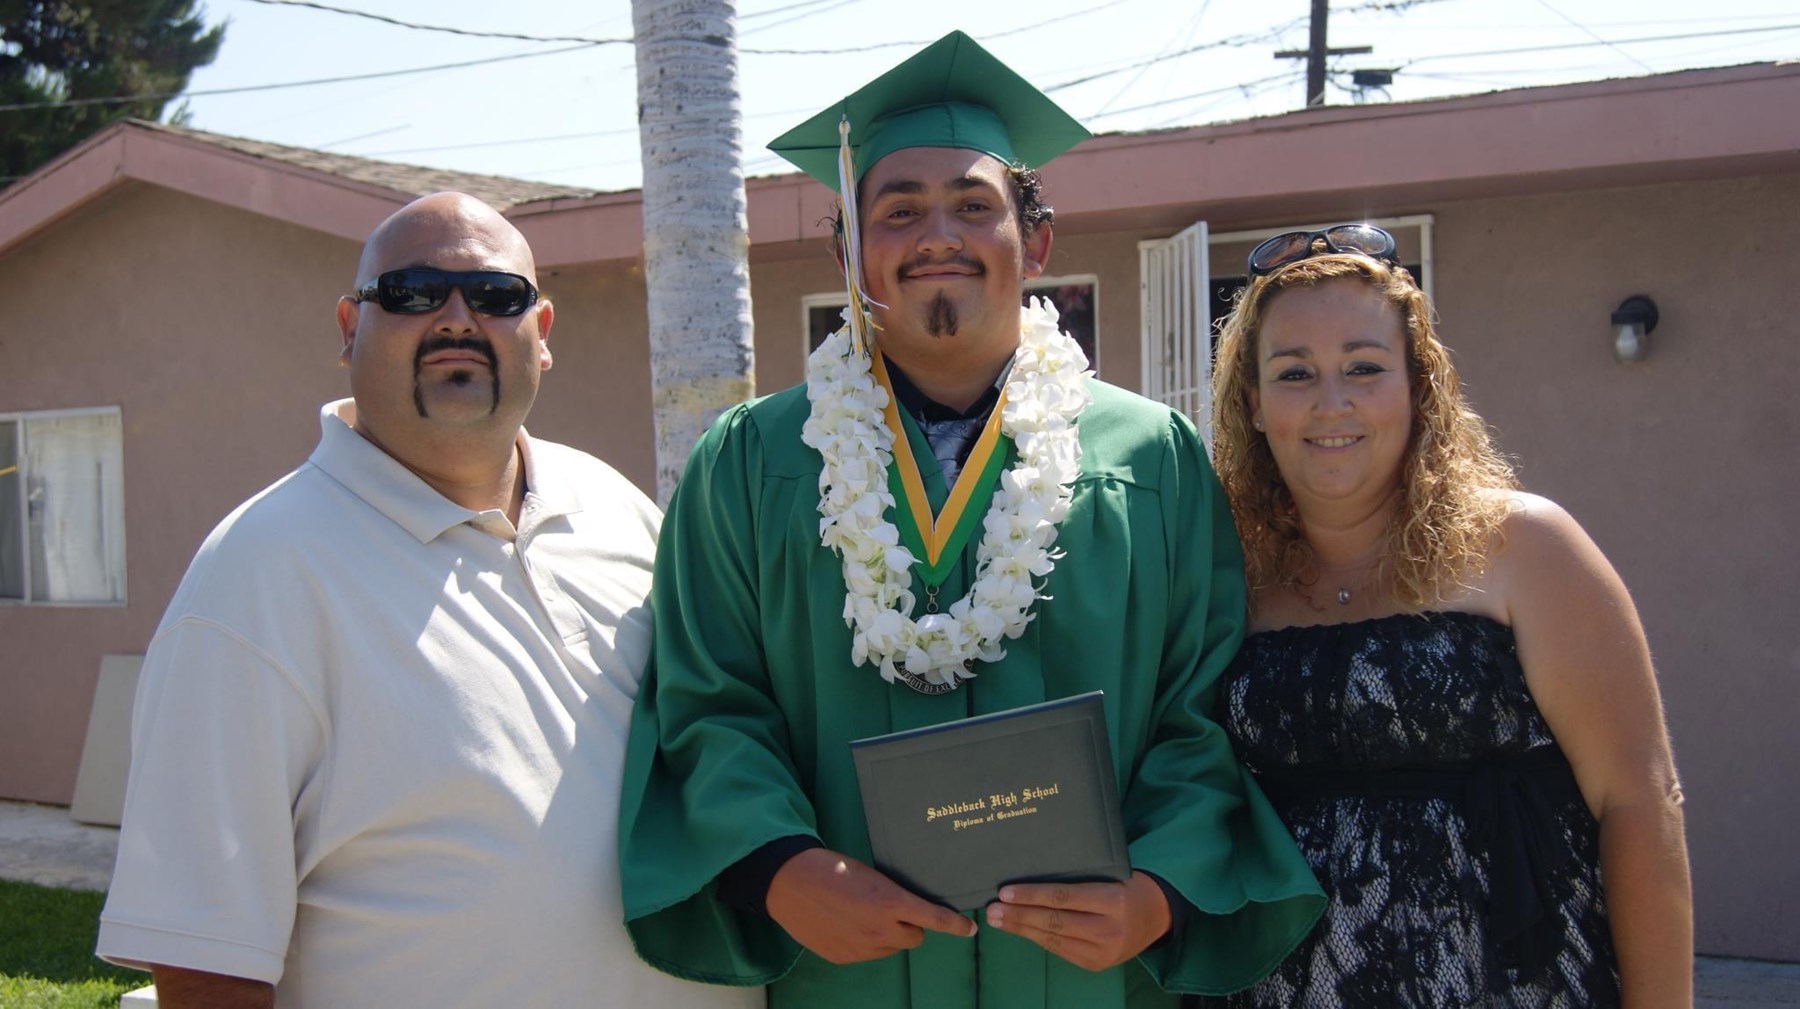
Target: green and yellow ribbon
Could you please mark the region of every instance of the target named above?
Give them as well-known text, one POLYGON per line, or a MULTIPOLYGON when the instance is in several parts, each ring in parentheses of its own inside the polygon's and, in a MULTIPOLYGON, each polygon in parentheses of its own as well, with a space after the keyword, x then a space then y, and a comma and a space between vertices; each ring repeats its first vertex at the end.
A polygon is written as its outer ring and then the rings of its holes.
POLYGON ((1007 400, 1003 390, 941 510, 934 516, 911 442, 912 420, 899 406, 881 352, 872 347, 871 366, 873 377, 888 394, 883 416, 893 436, 892 462, 889 468, 889 488, 899 505, 895 522, 902 543, 915 557, 914 569, 929 590, 944 583, 974 531, 981 527, 987 501, 991 499, 999 474, 1013 456, 1013 444, 1001 434, 1003 410, 1007 400))

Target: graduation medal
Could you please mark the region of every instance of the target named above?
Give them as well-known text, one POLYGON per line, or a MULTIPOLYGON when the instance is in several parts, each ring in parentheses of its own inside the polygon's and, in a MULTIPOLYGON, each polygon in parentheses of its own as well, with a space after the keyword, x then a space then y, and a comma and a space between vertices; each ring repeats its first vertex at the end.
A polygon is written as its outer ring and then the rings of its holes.
POLYGON ((1081 454, 1075 420, 1090 401, 1088 361, 1076 342, 1058 329, 1055 311, 1039 298, 1021 311, 1021 341, 1000 399, 940 514, 932 514, 878 350, 864 343, 858 300, 852 299, 850 324, 828 338, 808 359, 807 382, 811 411, 801 439, 824 457, 820 481, 821 543, 841 556, 846 593, 843 617, 852 630, 852 664, 874 663, 883 678, 931 694, 947 692, 973 675, 974 662, 1002 659, 1001 640, 1018 638, 1034 616, 1030 611, 1061 552, 1053 549, 1058 524, 1069 509, 1081 454), (975 577, 968 594, 939 611, 935 592, 956 565, 977 524, 982 528, 975 577), (969 504, 977 489, 993 481, 999 475, 988 510, 978 523, 969 504), (926 613, 912 619, 916 598, 910 587, 915 571, 927 592, 926 613), (1001 472, 1006 456, 1002 435, 1018 453, 1015 463, 1001 472), (899 525, 885 517, 893 508, 899 525))

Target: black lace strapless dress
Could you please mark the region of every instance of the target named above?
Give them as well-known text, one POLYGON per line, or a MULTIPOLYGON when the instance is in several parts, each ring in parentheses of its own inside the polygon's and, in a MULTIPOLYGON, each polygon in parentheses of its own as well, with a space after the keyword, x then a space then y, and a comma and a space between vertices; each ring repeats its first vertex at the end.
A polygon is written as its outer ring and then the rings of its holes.
POLYGON ((1189 1005, 1244 1007, 1484 1007, 1573 1009, 1619 1004, 1615 959, 1600 887, 1597 827, 1524 681, 1509 628, 1481 615, 1446 612, 1388 617, 1349 624, 1289 628, 1250 635, 1222 682, 1223 720, 1239 756, 1259 778, 1329 897, 1328 907, 1316 928, 1274 973, 1256 986, 1228 998, 1192 1000, 1189 1005))

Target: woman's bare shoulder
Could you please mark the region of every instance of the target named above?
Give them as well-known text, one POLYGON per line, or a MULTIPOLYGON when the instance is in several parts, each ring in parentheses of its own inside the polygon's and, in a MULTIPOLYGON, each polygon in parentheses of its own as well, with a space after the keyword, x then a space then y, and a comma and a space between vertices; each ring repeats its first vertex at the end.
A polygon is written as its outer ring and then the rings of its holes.
POLYGON ((1508 489, 1509 511, 1500 527, 1490 557, 1490 580, 1501 605, 1515 618, 1528 609, 1543 615, 1553 614, 1572 615, 1594 605, 1618 605, 1628 599, 1609 561, 1579 522, 1563 507, 1544 496, 1508 489))
POLYGON ((1445 603, 1451 607, 1483 613, 1510 626, 1515 616, 1514 602, 1521 594, 1537 592, 1574 558, 1577 544, 1587 538, 1567 511, 1548 498, 1511 488, 1488 488, 1482 492, 1490 498, 1504 501, 1506 513, 1487 546, 1479 569, 1465 570, 1458 585, 1446 595, 1445 603))
POLYGON ((1564 508, 1549 498, 1515 489, 1489 491, 1505 498, 1508 508, 1490 555, 1494 563, 1515 566, 1524 563, 1534 567, 1549 562, 1573 560, 1578 554, 1594 549, 1591 540, 1575 518, 1564 508))

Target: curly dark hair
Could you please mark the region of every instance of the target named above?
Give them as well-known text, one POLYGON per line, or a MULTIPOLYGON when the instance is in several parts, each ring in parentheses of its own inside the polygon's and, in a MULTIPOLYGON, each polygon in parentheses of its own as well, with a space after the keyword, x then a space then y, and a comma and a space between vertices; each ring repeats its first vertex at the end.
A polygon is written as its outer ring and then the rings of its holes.
POLYGON ((1254 593, 1304 584, 1315 557, 1300 525, 1294 502, 1265 438, 1254 429, 1251 395, 1259 380, 1256 344, 1267 307, 1286 290, 1336 283, 1364 284, 1396 308, 1405 330, 1407 370, 1412 402, 1412 427, 1402 464, 1400 505, 1389 523, 1380 571, 1396 599, 1414 606, 1429 606, 1443 599, 1456 585, 1484 570, 1492 541, 1510 510, 1509 497, 1493 491, 1517 489, 1518 483, 1508 462, 1493 448, 1486 424, 1468 406, 1446 347, 1438 340, 1431 304, 1407 270, 1358 255, 1320 255, 1293 263, 1255 280, 1240 295, 1221 332, 1213 378, 1214 463, 1231 505, 1245 553, 1247 579, 1254 593))
POLYGON ((1019 219, 1024 233, 1029 234, 1041 225, 1054 225, 1054 207, 1044 201, 1043 184, 1038 170, 1018 165, 1008 165, 1009 177, 1013 184, 1013 193, 1018 209, 1019 219))

